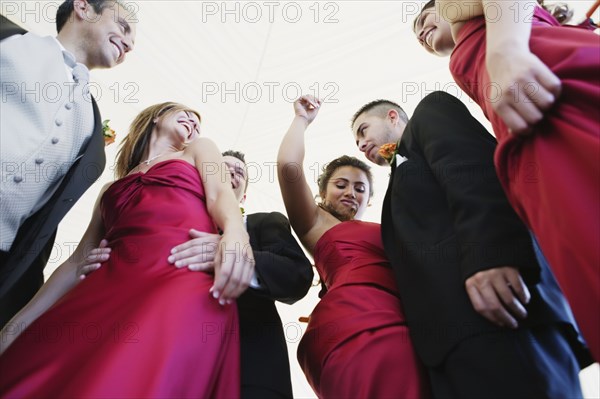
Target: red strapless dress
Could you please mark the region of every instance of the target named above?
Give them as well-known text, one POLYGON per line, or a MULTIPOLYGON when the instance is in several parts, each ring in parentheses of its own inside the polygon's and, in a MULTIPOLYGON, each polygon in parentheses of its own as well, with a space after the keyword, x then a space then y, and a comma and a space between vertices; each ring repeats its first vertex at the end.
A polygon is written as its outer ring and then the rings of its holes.
POLYGON ((600 37, 588 30, 575 27, 560 26, 556 20, 538 6, 533 17, 530 48, 562 81, 562 92, 554 107, 546 113, 543 121, 536 126, 531 137, 521 137, 510 134, 502 120, 492 110, 494 92, 485 65, 485 23, 482 17, 467 22, 459 33, 457 44, 451 56, 450 69, 456 81, 465 92, 478 103, 491 123, 499 143, 495 156, 496 169, 511 204, 522 219, 538 238, 540 245, 571 306, 577 321, 596 360, 600 359, 600 219, 600 37))
POLYGON ((211 233, 216 230, 207 212, 203 187, 197 170, 187 162, 180 160, 169 160, 157 164, 145 174, 137 173, 116 181, 102 197, 101 209, 107 237, 112 251, 110 260, 80 283, 26 329, 0 359, 0 398, 224 398, 239 397, 239 350, 236 307, 219 305, 208 293, 214 279, 211 275, 176 268, 166 262, 172 247, 187 240, 190 227, 211 233))
POLYGON ((421 398, 429 396, 427 377, 416 355, 408 332, 393 273, 384 252, 379 224, 356 221, 350 221, 338 224, 326 232, 315 246, 314 257, 317 269, 328 290, 311 314, 307 330, 299 344, 298 360, 311 386, 320 398, 421 398))

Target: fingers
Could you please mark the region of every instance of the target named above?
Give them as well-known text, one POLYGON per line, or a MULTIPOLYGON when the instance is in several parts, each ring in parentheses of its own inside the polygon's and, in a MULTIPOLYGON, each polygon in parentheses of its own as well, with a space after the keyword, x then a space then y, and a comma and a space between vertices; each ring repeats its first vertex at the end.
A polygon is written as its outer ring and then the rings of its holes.
POLYGON ((547 105, 545 109, 548 109, 561 94, 562 86, 560 79, 540 60, 541 65, 536 71, 536 78, 540 83, 542 88, 552 97, 548 97, 550 101, 547 105))
POLYGON ((491 322, 501 327, 517 328, 518 324, 515 318, 511 316, 500 302, 497 296, 491 287, 481 290, 479 290, 476 286, 472 285, 467 287, 467 292, 475 310, 491 322))
POLYGON ((528 304, 531 298, 530 293, 519 272, 515 269, 511 269, 505 276, 507 285, 516 295, 520 302, 524 304, 528 304))
POLYGON ((171 254, 168 258, 168 262, 179 268, 188 266, 195 264, 204 264, 208 262, 213 263, 220 236, 216 234, 201 232, 193 229, 189 231, 192 239, 183 244, 176 246, 171 250, 171 254))
POLYGON ((107 248, 108 242, 107 240, 101 240, 99 248, 92 249, 87 255, 82 265, 77 268, 77 277, 82 280, 89 274, 94 271, 100 268, 102 263, 107 261, 110 258, 111 248, 107 248))
POLYGON ((511 133, 526 134, 530 132, 529 126, 526 120, 521 116, 519 112, 510 105, 506 104, 498 106, 495 110, 499 117, 500 116, 511 133))
POLYGON ((192 263, 187 266, 189 270, 194 271, 196 271, 209 272, 214 270, 214 262, 210 261, 211 262, 193 263, 192 263))
POLYGON ((488 96, 495 101, 492 105, 495 111, 512 133, 521 134, 532 134, 532 128, 544 118, 544 114, 552 107, 561 92, 561 80, 540 59, 529 51, 515 51, 512 56, 509 64, 504 53, 488 54, 487 64, 490 80, 495 85, 490 85, 488 96), (492 92, 496 89, 500 89, 500 96, 496 97, 492 92))
POLYGON ((305 108, 311 109, 315 109, 320 107, 321 105, 321 100, 311 95, 302 95, 297 101, 301 104, 305 106, 305 108))
POLYGON ((104 247, 102 248, 96 248, 90 251, 87 256, 86 255, 85 262, 86 264, 95 263, 99 263, 107 261, 110 258, 111 248, 104 247))
POLYGON ((87 276, 89 274, 96 270, 97 270, 101 267, 101 263, 93 263, 95 264, 86 265, 81 267, 78 272, 78 278, 81 280, 85 279, 87 276))
POLYGON ((503 327, 517 328, 518 324, 517 319, 524 319, 528 316, 524 305, 530 301, 530 294, 517 269, 510 267, 500 267, 480 272, 466 280, 465 285, 467 292, 475 310, 493 323, 503 327))
POLYGON ((501 100, 496 106, 496 111, 503 120, 512 133, 525 134, 531 133, 531 127, 538 123, 543 119, 544 115, 539 105, 540 97, 544 98, 544 103, 545 107, 548 100, 547 97, 540 93, 540 85, 536 82, 517 82, 504 92, 501 100))
POLYGON ((212 262, 214 262, 218 244, 214 243, 203 243, 169 256, 167 260, 171 264, 178 268, 187 267, 193 264, 212 262))
POLYGON ((215 279, 213 285, 209 290, 209 291, 215 299, 218 299, 221 295, 224 286, 227 281, 228 277, 228 271, 223 275, 223 267, 222 254, 219 249, 215 254, 214 266, 215 274, 215 279))
POLYGON ((219 238, 220 238, 218 234, 214 234, 200 231, 193 229, 189 230, 190 237, 193 239, 186 241, 186 242, 175 247, 171 249, 171 254, 173 254, 186 250, 204 242, 218 242, 219 238))
MULTIPOLYGON (((227 300, 238 298, 248 287, 254 270, 254 260, 248 256, 248 251, 242 250, 241 257, 235 259, 227 282, 223 289, 222 297, 227 300)), ((251 256, 251 249, 250 254, 251 256)))
MULTIPOLYGON (((249 245, 241 249, 238 245, 234 247, 236 251, 227 250, 227 242, 222 240, 216 255, 214 264, 215 270, 215 281, 213 286, 210 291, 214 297, 219 299, 219 303, 223 305, 231 302, 242 294, 248 287, 252 276, 254 272, 254 259, 249 245)), ((236 243, 229 243, 230 246, 236 243)))
MULTIPOLYGON (((510 285, 505 282, 501 282, 494 286, 494 291, 490 290, 489 295, 500 299, 502 303, 501 302, 500 306, 509 310, 506 313, 520 319, 525 319, 528 313, 519 300, 514 294, 512 290, 510 285)), ((515 322, 515 328, 517 323, 515 322)))

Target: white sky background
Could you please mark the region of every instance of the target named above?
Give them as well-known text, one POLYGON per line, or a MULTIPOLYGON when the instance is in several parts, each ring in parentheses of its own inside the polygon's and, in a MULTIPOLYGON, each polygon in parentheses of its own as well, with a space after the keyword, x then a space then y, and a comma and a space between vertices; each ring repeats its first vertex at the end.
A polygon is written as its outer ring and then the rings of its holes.
MULTIPOLYGON (((379 98, 391 99, 404 106, 409 116, 423 96, 434 90, 444 90, 462 99, 480 121, 489 127, 480 111, 454 83, 448 71, 448 60, 435 57, 422 50, 412 34, 412 21, 424 2, 402 1, 194 1, 147 0, 129 3, 139 19, 135 51, 129 54, 125 63, 111 70, 92 71, 93 90, 104 119, 110 119, 112 128, 117 131, 117 143, 107 147, 107 168, 103 176, 81 199, 61 224, 48 274, 68 257, 85 230, 97 195, 103 184, 113 180, 113 164, 118 145, 133 118, 145 107, 162 101, 177 101, 198 109, 202 116, 202 135, 213 139, 222 150, 235 149, 245 151, 250 169, 250 183, 246 207, 247 212, 274 211, 285 212, 276 178, 274 164, 279 144, 293 117, 292 101, 301 94, 316 94, 324 100, 320 115, 307 131, 305 169, 308 176, 315 176, 324 163, 345 153, 364 159, 355 146, 349 127, 350 116, 364 103, 379 98)), ((296 305, 279 305, 287 336, 295 397, 315 397, 297 364, 295 348, 306 326, 298 322, 298 316, 308 316, 317 301, 318 286, 296 305)), ((43 35, 55 35, 54 18, 58 1, 0 1, 0 13, 30 30, 43 35)), ((379 222, 382 202, 387 185, 388 169, 375 166, 375 195, 364 220, 379 222)), ((584 387, 587 397, 600 397, 598 365, 584 371, 584 387)), ((593 1, 569 1, 580 17, 591 5, 593 1)))

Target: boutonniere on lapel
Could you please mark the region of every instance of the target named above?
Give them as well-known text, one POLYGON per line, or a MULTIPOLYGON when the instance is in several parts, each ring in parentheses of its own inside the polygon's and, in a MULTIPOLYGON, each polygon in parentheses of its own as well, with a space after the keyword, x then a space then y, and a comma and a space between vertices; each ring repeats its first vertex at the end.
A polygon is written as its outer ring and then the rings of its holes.
POLYGON ((397 154, 397 143, 388 143, 381 146, 378 151, 378 154, 383 158, 391 165, 392 165, 395 159, 395 155, 397 154))
POLYGON ((397 167, 409 159, 403 156, 398 153, 398 147, 397 143, 388 143, 381 146, 378 151, 378 154, 388 162, 392 166, 397 167))
POLYGON ((102 128, 105 145, 106 146, 107 146, 115 142, 116 137, 116 133, 109 125, 110 120, 104 120, 102 124, 102 128))

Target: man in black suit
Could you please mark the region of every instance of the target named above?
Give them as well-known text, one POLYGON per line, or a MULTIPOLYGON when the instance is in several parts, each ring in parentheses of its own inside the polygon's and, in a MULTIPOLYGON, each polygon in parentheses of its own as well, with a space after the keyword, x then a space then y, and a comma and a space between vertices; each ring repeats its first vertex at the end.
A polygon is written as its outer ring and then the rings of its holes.
MULTIPOLYGON (((256 275, 250 287, 237 301, 240 325, 242 398, 292 398, 292 390, 288 354, 282 323, 276 309, 274 301, 292 304, 305 296, 312 282, 313 276, 312 266, 299 245, 292 235, 289 222, 285 216, 278 212, 247 214, 246 224, 256 264, 255 269, 256 275)), ((192 230, 190 241, 175 248, 175 252, 168 260, 177 267, 187 267, 192 270, 203 271, 211 270, 214 253, 219 236, 192 230)), ((244 154, 237 151, 228 151, 222 154, 231 176, 232 187, 241 205, 243 205, 248 182, 248 178, 244 154)))
POLYGON ((536 260, 529 234, 508 203, 494 170, 493 157, 496 141, 470 114, 462 102, 444 92, 435 92, 425 97, 417 107, 410 122, 400 106, 387 100, 378 100, 364 106, 353 116, 352 129, 358 147, 370 161, 383 166, 389 163, 378 153, 379 147, 390 142, 398 148, 390 153, 391 176, 382 211, 382 234, 385 249, 395 271, 409 327, 417 353, 428 369, 435 397, 465 398, 494 397, 582 397, 578 376, 580 365, 573 351, 582 348, 557 285, 546 266, 541 268, 536 260))
POLYGON ((43 283, 43 271, 53 247, 58 224, 74 204, 101 174, 105 165, 104 142, 101 117, 97 105, 86 89, 87 70, 97 68, 110 68, 124 61, 126 53, 132 50, 135 37, 135 24, 131 13, 117 0, 67 0, 57 10, 57 37, 41 37, 25 31, 4 17, 0 16, 0 82, 2 125, 1 134, 2 169, 0 227, 0 329, 31 299, 43 283), (58 98, 49 99, 47 94, 31 92, 37 87, 60 87, 58 98))

